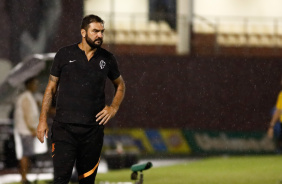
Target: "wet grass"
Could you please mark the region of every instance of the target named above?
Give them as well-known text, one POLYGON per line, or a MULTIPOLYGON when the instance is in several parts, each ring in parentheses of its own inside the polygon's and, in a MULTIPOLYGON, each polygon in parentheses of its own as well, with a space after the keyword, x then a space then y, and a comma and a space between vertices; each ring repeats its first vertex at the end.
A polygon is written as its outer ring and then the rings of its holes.
MULTIPOLYGON (((199 160, 200 161, 189 163, 184 163, 172 166, 153 168, 147 171, 144 171, 144 183, 149 184, 220 184, 271 184, 269 183, 279 184, 282 179, 282 156, 243 156, 238 157, 216 157, 199 160)), ((112 182, 121 181, 125 182, 130 181, 130 176, 131 172, 128 170, 123 170, 121 171, 112 171, 108 173, 97 175, 97 181, 107 181, 112 182)))
MULTIPOLYGON (((195 162, 191 162, 183 163, 171 166, 159 167, 154 167, 149 170, 144 171, 144 183, 147 184, 271 184, 280 184, 282 180, 282 156, 278 155, 274 155, 270 156, 243 156, 221 157, 212 157, 199 160, 195 162)), ((107 173, 99 173, 96 178, 96 184, 116 184, 119 182, 133 182, 130 178, 131 172, 129 168, 124 170, 118 170, 110 171, 107 173)), ((39 184, 44 183, 42 180, 39 184)))

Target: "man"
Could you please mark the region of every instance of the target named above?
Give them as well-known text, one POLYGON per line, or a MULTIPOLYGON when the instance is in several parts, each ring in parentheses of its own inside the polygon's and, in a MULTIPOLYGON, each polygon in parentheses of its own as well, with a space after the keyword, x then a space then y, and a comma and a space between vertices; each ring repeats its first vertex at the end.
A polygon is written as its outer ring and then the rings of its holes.
POLYGON ((281 110, 282 112, 282 91, 280 91, 278 96, 274 112, 271 119, 267 133, 269 137, 269 138, 273 138, 274 134, 274 129, 275 125, 278 121, 280 124, 282 121, 282 115, 281 110))
MULTIPOLYGON (((267 133, 268 137, 270 138, 274 138, 276 145, 278 153, 279 152, 281 152, 282 146, 282 131, 281 127, 282 117, 282 91, 280 91, 277 98, 275 109, 272 116, 267 133)), ((282 86, 282 77, 280 83, 282 86)))
POLYGON ((34 141, 36 134, 36 128, 38 124, 39 114, 39 109, 38 102, 36 99, 36 93, 38 89, 38 80, 34 77, 26 80, 25 84, 26 90, 18 96, 15 107, 14 117, 15 121, 15 138, 17 157, 20 161, 20 166, 19 168, 22 179, 21 183, 26 184, 31 183, 27 179, 27 175, 30 165, 30 161, 31 157, 35 155, 34 148, 34 141))
MULTIPOLYGON (((269 137, 269 138, 273 138, 274 132, 274 128, 276 123, 279 122, 281 123, 282 121, 282 91, 280 91, 277 98, 275 109, 272 116, 267 133, 269 137)), ((280 83, 282 86, 282 77, 280 83)))
POLYGON ((122 77, 118 69, 117 63, 113 55, 101 47, 103 42, 104 22, 101 18, 95 15, 90 15, 83 18, 81 28, 82 41, 80 43, 65 47, 59 50, 55 57, 51 70, 48 84, 45 91, 39 122, 37 129, 37 137, 42 143, 44 136, 47 136, 49 130, 46 121, 47 113, 55 93, 57 92, 56 113, 52 127, 51 135, 52 143, 52 153, 54 169, 54 183, 68 183, 71 176, 74 163, 76 163, 76 168, 78 173, 79 183, 94 183, 100 158, 103 141, 104 132, 104 126, 109 120, 115 116, 123 99, 125 91, 125 85, 122 77), (105 98, 104 89, 107 76, 111 80, 116 90, 111 106, 105 105, 105 98))

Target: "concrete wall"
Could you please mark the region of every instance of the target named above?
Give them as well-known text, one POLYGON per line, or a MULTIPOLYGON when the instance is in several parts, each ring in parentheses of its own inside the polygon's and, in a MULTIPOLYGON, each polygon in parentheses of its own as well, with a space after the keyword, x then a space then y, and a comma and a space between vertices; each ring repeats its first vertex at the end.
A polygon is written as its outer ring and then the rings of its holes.
POLYGON ((148 0, 129 1, 127 0, 84 0, 84 14, 93 13, 97 12, 98 13, 132 13, 139 14, 137 13, 143 14, 147 14, 149 10, 149 4, 148 0))
POLYGON ((117 29, 128 29, 137 22, 137 25, 144 24, 143 27, 147 21, 148 22, 149 3, 148 0, 129 1, 127 0, 85 0, 84 3, 84 15, 93 14, 95 14, 101 17, 105 22, 105 28, 108 29, 114 28, 117 29))
POLYGON ((222 17, 226 16, 253 17, 282 17, 281 6, 282 8, 282 1, 278 0, 211 0, 213 1, 207 0, 194 0, 194 13, 198 15, 207 16, 218 16, 222 17))
POLYGON ((127 56, 118 56, 121 71, 126 83, 127 89, 125 99, 116 118, 111 121, 108 126, 123 128, 133 127, 140 128, 183 128, 199 130, 218 130, 241 131, 266 130, 271 116, 270 112, 275 103, 277 95, 280 89, 281 70, 281 64, 280 59, 262 58, 226 57, 217 58, 211 57, 144 56, 125 55, 127 56))
MULTIPOLYGON (((282 15, 281 9, 282 5, 282 1, 278 0, 231 0, 194 0, 193 5, 194 13, 198 15, 207 16, 238 16, 269 17, 281 17, 282 15)), ((148 12, 149 0, 128 1, 126 0, 84 0, 85 4, 84 8, 85 10, 84 14, 93 13, 109 13, 113 10, 114 13, 126 13, 147 14, 148 12), (113 4, 110 3, 113 2, 113 4)))

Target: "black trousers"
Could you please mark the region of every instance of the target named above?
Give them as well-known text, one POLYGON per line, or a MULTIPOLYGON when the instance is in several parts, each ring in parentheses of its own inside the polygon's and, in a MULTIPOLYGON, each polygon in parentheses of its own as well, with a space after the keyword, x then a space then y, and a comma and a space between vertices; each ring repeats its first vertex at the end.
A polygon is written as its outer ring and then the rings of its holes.
POLYGON ((52 153, 54 169, 54 184, 67 184, 70 179, 74 165, 75 163, 78 174, 79 184, 93 184, 96 176, 103 144, 104 130, 104 126, 98 125, 81 125, 75 124, 61 123, 54 121, 51 132, 52 146, 52 153))

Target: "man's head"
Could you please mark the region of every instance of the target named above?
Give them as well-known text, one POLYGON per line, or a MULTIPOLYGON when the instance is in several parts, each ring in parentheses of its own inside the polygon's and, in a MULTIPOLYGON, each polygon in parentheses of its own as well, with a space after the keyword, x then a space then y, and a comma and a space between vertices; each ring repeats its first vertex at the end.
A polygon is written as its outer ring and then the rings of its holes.
POLYGON ((32 92, 33 93, 37 91, 38 89, 38 79, 36 77, 32 77, 30 78, 25 81, 25 85, 26 89, 32 92))
POLYGON ((85 17, 84 17, 81 24, 81 33, 82 37, 87 43, 91 48, 97 48, 101 46, 103 42, 104 25, 104 21, 98 16, 94 15, 89 15, 85 17))

